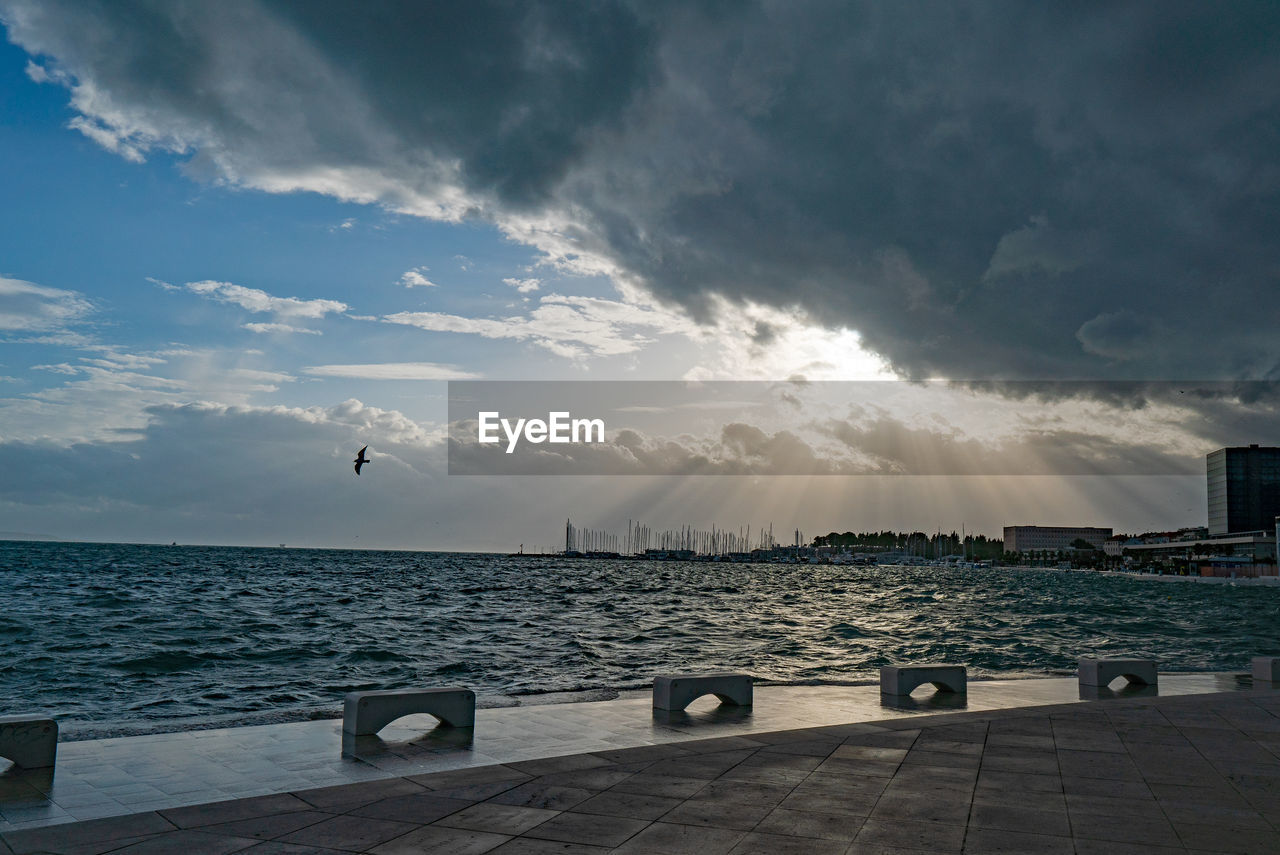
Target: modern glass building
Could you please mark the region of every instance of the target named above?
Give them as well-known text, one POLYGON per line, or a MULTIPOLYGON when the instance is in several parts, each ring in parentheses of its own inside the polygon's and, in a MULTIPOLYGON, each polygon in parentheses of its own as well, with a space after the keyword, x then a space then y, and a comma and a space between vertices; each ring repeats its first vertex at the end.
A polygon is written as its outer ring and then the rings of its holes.
POLYGON ((1208 502, 1208 527, 1210 536, 1274 529, 1276 516, 1280 515, 1280 448, 1255 445, 1246 447, 1228 447, 1209 453, 1206 459, 1208 502))

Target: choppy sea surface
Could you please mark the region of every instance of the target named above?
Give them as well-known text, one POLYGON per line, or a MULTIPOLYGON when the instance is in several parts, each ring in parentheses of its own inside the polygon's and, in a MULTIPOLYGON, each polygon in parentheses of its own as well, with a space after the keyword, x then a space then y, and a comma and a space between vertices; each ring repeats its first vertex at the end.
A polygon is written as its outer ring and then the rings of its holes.
POLYGON ((9 711, 48 711, 57 717, 67 738, 339 716, 343 693, 361 689, 460 684, 475 688, 483 706, 605 698, 650 685, 655 672, 734 668, 775 683, 874 683, 880 665, 903 660, 943 660, 967 664, 972 677, 1071 674, 1080 654, 1134 654, 1156 657, 1164 670, 1247 670, 1249 656, 1280 653, 1280 587, 1155 583, 1116 575, 997 569, 718 564, 504 557, 478 554, 0 542, 0 704, 9 711))

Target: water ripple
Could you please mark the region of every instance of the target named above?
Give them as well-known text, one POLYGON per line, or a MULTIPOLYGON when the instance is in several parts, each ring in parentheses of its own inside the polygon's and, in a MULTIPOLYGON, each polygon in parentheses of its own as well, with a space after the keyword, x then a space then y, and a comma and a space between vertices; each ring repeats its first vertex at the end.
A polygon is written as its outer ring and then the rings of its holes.
POLYGON ((1080 654, 1137 654, 1190 669, 1242 669, 1251 655, 1280 654, 1280 588, 1221 585, 1166 585, 1098 574, 893 567, 877 568, 710 564, 668 565, 634 561, 569 562, 479 555, 0 542, 0 566, 8 593, 0 622, 0 695, 11 709, 47 709, 79 732, 142 732, 160 727, 298 720, 338 712, 344 691, 447 682, 472 686, 486 705, 512 705, 530 697, 596 699, 648 684, 653 673, 678 669, 742 669, 775 683, 873 683, 878 667, 891 661, 931 658, 967 663, 973 675, 1071 673, 1080 654))

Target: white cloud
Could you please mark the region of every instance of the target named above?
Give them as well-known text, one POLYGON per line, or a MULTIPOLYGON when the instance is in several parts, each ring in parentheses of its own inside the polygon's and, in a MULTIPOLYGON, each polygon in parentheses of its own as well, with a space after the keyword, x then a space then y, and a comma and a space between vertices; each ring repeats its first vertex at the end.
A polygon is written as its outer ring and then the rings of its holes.
POLYGON ((384 316, 386 322, 407 325, 430 331, 471 334, 491 339, 506 339, 532 342, 558 355, 573 359, 622 355, 636 352, 654 341, 652 334, 688 332, 694 328, 691 322, 681 316, 654 307, 588 297, 550 294, 541 298, 539 306, 527 315, 502 318, 473 318, 438 312, 402 312, 384 316))
POLYGON ((424 275, 429 268, 421 266, 409 270, 403 273, 399 280, 399 284, 409 287, 436 287, 437 283, 430 280, 424 275))
POLYGON ((54 78, 45 67, 38 64, 29 59, 24 70, 29 79, 38 84, 43 83, 52 82, 54 78))
POLYGON ((536 278, 527 278, 523 279, 511 278, 503 278, 504 284, 514 288, 521 293, 527 293, 536 291, 540 288, 541 280, 536 278))
POLYGON ((269 395, 296 378, 285 372, 257 367, 254 363, 261 353, 245 349, 226 350, 173 348, 145 354, 128 353, 105 345, 92 347, 100 356, 81 356, 78 361, 36 365, 30 369, 52 375, 57 384, 27 392, 18 397, 0 397, 0 423, 4 439, 64 443, 87 441, 118 442, 132 439, 149 422, 148 407, 184 403, 193 400, 218 401, 228 405, 248 405, 261 395, 269 395))
POLYGON ((61 331, 64 327, 84 320, 93 310, 93 303, 77 292, 42 286, 28 281, 0 277, 0 330, 40 332, 61 331))
POLYGON ((345 312, 349 308, 347 304, 337 301, 325 299, 306 300, 292 297, 275 297, 261 290, 249 288, 231 283, 207 280, 185 284, 189 291, 217 301, 236 305, 255 313, 270 313, 282 318, 320 319, 331 313, 345 312))
POLYGON ((132 143, 127 134, 122 134, 116 129, 82 116, 76 116, 68 122, 68 127, 81 133, 99 145, 133 163, 144 163, 145 158, 140 147, 132 143))
POLYGON ((453 365, 419 362, 403 363, 343 364, 312 366, 303 369, 303 373, 314 376, 323 377, 383 380, 452 380, 475 379, 480 375, 465 371, 453 365))
POLYGON ((276 333, 321 335, 321 331, 280 323, 270 323, 250 322, 242 325, 243 328, 252 332, 263 334, 276 333))

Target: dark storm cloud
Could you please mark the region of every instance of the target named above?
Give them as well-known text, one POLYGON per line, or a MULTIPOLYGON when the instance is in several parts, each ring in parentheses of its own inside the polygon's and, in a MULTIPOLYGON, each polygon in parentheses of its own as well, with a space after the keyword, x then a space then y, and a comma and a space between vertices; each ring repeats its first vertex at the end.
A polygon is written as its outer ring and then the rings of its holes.
POLYGON ((191 171, 270 190, 308 189, 440 217, 484 216, 560 258, 596 259, 698 317, 708 317, 710 295, 804 309, 824 324, 851 326, 907 375, 979 378, 1279 377, 1280 265, 1280 11, 1273 4, 759 3, 469 3, 440 4, 0 2, 9 35, 73 87, 82 130, 128 156, 163 146, 189 152, 191 171))

